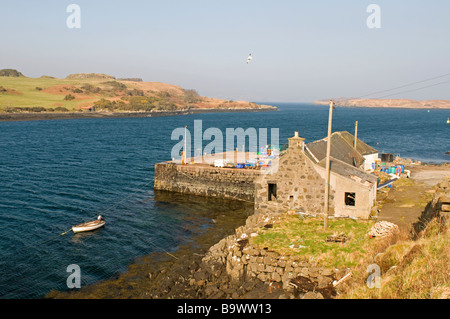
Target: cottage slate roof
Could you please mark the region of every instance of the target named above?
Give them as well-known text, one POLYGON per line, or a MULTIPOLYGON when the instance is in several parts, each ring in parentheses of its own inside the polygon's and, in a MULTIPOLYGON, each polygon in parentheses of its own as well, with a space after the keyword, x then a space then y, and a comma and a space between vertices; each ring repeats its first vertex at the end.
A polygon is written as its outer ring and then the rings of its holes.
MULTIPOLYGON (((333 133, 331 137, 331 156, 348 164, 353 166, 360 167, 365 160, 363 156, 379 152, 359 139, 357 141, 357 150, 353 148, 355 137, 347 131, 333 133)), ((306 144, 306 147, 309 151, 319 162, 326 157, 327 142, 327 138, 326 138, 306 144)))
MULTIPOLYGON (((360 167, 363 163, 365 159, 360 153, 347 143, 347 141, 338 134, 333 133, 331 137, 331 152, 330 156, 345 162, 356 167, 360 167)), ((306 146, 311 153, 319 162, 325 158, 327 153, 327 138, 309 143, 306 146)))
MULTIPOLYGON (((367 155, 374 154, 378 153, 378 150, 375 149, 359 139, 357 139, 357 146, 356 148, 359 153, 363 155, 367 155)), ((353 147, 355 139, 355 136, 350 133, 346 131, 342 131, 333 133, 338 135, 343 139, 351 146, 353 147)))
MULTIPOLYGON (((330 162, 330 171, 351 179, 361 184, 368 186, 371 184, 377 184, 377 177, 371 174, 364 172, 364 171, 337 159, 331 157, 330 162)), ((325 158, 317 164, 324 168, 326 167, 326 160, 325 158)))

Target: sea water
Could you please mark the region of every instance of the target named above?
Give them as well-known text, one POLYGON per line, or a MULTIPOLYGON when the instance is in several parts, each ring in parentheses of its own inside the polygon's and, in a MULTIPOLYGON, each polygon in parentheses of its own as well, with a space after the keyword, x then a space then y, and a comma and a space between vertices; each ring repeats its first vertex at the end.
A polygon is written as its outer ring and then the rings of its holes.
MULTIPOLYGON (((226 128, 278 128, 280 145, 284 144, 296 131, 309 142, 326 137, 328 125, 328 106, 294 103, 264 103, 278 106, 280 111, 233 113, 210 113, 181 116, 140 118, 51 120, 16 122, 0 122, 0 298, 37 298, 45 296, 51 289, 67 290, 68 266, 74 264, 80 265, 82 286, 112 277, 116 273, 126 271, 127 267, 137 257, 161 251, 173 252, 181 245, 189 245, 194 237, 213 226, 216 214, 228 214, 232 219, 251 212, 239 210, 234 203, 190 196, 158 197, 153 190, 154 163, 170 160, 172 147, 179 141, 170 139, 175 128, 192 128, 195 120, 202 120, 203 129, 218 128, 225 133, 226 128), (106 227, 90 233, 59 235, 69 230, 73 225, 96 218, 101 213, 107 220, 106 227)), ((358 138, 380 151, 427 162, 439 163, 448 162, 450 127, 446 122, 450 115, 450 110, 364 108, 338 108, 333 113, 333 131, 348 131, 354 135, 354 124, 358 121, 358 138)))

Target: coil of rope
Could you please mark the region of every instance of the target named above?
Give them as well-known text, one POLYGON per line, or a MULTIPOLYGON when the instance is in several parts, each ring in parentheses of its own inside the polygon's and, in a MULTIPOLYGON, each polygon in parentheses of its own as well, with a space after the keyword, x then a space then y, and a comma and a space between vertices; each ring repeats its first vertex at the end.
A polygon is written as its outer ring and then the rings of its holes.
POLYGON ((385 237, 395 233, 399 230, 397 225, 393 223, 386 221, 380 221, 376 223, 375 224, 368 233, 370 237, 385 237))

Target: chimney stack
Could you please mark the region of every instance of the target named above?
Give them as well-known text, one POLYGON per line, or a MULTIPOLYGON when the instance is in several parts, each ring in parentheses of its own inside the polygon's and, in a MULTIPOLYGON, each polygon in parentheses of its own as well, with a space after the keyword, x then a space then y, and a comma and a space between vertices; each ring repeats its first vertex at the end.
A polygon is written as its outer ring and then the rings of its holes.
POLYGON ((304 149, 304 143, 305 139, 300 137, 299 136, 299 132, 296 131, 294 137, 289 138, 289 147, 290 149, 299 148, 302 150, 304 149))

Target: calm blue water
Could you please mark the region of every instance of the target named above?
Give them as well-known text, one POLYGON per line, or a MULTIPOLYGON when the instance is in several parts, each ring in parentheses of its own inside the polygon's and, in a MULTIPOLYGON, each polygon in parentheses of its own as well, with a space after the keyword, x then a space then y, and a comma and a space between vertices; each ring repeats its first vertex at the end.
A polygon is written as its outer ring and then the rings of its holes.
MULTIPOLYGON (((169 117, 130 119, 93 119, 16 122, 0 122, 0 298, 40 298, 53 289, 65 290, 67 277, 66 266, 76 263, 82 268, 82 285, 109 278, 119 271, 125 271, 128 265, 137 257, 157 251, 175 251, 179 245, 188 244, 192 237, 213 224, 214 212, 234 212, 235 207, 219 205, 213 201, 204 199, 194 201, 188 197, 161 201, 157 200, 152 189, 155 163, 170 159, 171 148, 178 142, 170 140, 174 128, 193 127, 194 120, 203 119, 203 130, 211 127, 224 128, 279 128, 281 145, 297 131, 309 142, 325 137, 327 133, 328 107, 304 104, 276 103, 281 111, 257 113, 217 113, 169 117), (107 227, 91 233, 56 237, 75 224, 92 219, 106 210, 107 227)), ((450 125, 445 124, 450 115, 450 110, 420 110, 353 108, 336 108, 333 117, 333 131, 347 130, 353 134, 355 121, 359 122, 358 137, 379 150, 422 161, 440 163, 450 161, 450 156, 444 153, 450 150, 450 125)))

